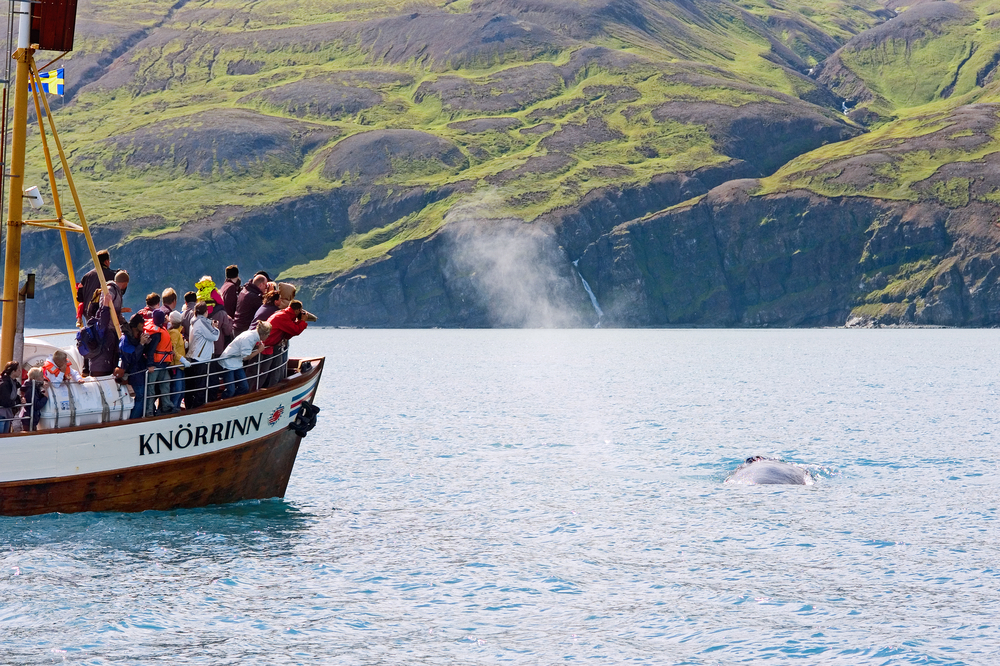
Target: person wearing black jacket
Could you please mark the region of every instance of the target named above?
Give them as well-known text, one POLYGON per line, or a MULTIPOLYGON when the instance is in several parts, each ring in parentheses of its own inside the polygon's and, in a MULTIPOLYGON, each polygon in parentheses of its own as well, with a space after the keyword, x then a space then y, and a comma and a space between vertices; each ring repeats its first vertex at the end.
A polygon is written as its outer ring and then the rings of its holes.
POLYGON ((103 303, 97 313, 97 329, 102 343, 96 356, 89 360, 89 371, 92 376, 99 377, 111 375, 118 364, 119 354, 119 338, 111 320, 110 295, 103 299, 103 303))
POLYGON ((17 361, 9 361, 0 375, 0 433, 11 433, 11 425, 15 415, 15 410, 20 402, 19 392, 20 384, 14 376, 19 367, 17 361))
POLYGON ((237 265, 231 265, 226 267, 225 274, 226 278, 224 284, 218 289, 223 299, 223 305, 227 313, 231 316, 235 316, 238 299, 242 285, 239 275, 239 270, 237 265))
POLYGON ((98 308, 96 303, 93 303, 94 294, 101 289, 101 284, 113 281, 117 271, 110 269, 110 255, 108 250, 102 250, 97 254, 103 278, 99 277, 97 269, 93 269, 84 275, 80 282, 81 287, 78 293, 78 302, 84 304, 82 315, 83 321, 78 322, 79 326, 84 324, 88 317, 94 316, 98 308))
POLYGON ((262 275, 256 275, 251 281, 243 286, 238 298, 235 314, 232 315, 234 320, 234 328, 233 335, 235 336, 249 329, 255 314, 262 305, 268 279, 262 275))

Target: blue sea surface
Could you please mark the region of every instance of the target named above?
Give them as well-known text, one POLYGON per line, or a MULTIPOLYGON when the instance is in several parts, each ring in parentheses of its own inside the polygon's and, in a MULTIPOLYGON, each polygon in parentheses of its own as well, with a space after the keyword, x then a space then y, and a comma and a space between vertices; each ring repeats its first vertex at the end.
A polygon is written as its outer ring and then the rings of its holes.
POLYGON ((326 355, 318 427, 304 439, 285 498, 192 510, 0 518, 0 663, 5 664, 624 664, 990 664, 1000 659, 1000 550, 998 546, 998 331, 982 330, 464 330, 404 331, 316 329, 293 341, 293 355, 326 355), (744 458, 757 453, 808 465, 818 479, 814 486, 728 486, 722 481, 744 458))

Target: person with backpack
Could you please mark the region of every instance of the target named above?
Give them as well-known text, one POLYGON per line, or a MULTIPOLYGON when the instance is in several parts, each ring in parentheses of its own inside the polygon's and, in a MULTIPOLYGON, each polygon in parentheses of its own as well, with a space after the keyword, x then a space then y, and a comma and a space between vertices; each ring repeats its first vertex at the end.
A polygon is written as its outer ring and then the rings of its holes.
POLYGON ((20 384, 14 376, 19 367, 17 361, 9 361, 0 375, 0 433, 6 434, 10 432, 15 415, 15 410, 20 404, 20 384))
POLYGON ((110 293, 102 304, 95 317, 91 318, 87 323, 77 334, 77 348, 89 368, 89 373, 95 377, 110 376, 117 366, 119 357, 118 337, 111 320, 110 293))

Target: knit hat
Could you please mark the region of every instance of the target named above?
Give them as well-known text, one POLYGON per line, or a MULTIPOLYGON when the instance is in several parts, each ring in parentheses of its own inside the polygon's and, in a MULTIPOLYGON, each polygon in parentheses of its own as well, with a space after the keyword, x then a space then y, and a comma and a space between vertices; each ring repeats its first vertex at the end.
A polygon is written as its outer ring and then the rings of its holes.
POLYGON ((179 311, 173 310, 175 311, 171 311, 168 317, 170 324, 175 327, 181 324, 183 320, 183 315, 179 311))
POLYGON ((152 321, 155 326, 160 327, 164 325, 166 317, 165 313, 159 309, 155 309, 152 314, 152 321))

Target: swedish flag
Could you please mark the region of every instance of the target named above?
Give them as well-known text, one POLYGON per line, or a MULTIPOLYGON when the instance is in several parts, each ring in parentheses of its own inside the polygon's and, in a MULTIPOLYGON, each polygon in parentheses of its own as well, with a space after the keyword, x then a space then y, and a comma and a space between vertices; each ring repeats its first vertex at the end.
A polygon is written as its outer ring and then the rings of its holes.
POLYGON ((42 91, 51 94, 64 95, 64 69, 60 68, 53 72, 52 71, 39 73, 39 77, 42 91))

